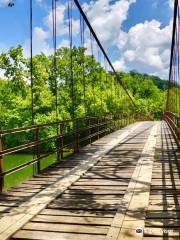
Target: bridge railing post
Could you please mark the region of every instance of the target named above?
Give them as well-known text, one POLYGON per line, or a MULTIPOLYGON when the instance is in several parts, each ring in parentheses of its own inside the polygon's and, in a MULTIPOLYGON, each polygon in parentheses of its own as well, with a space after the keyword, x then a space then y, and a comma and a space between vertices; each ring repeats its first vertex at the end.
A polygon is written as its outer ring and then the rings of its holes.
POLYGON ((99 127, 100 121, 99 116, 97 119, 98 129, 97 127, 98 135, 98 140, 100 137, 100 133, 99 135, 100 129, 100 125, 99 127))
POLYGON ((178 137, 178 140, 180 140, 180 132, 178 131, 180 128, 180 118, 178 116, 177 118, 177 124, 178 130, 177 131, 178 135, 177 133, 178 137))
POLYGON ((1 134, 0 137, 0 192, 2 192, 3 191, 4 183, 3 168, 3 158, 2 154, 3 148, 3 140, 1 134))
POLYGON ((60 126, 60 136, 61 134, 60 141, 60 147, 61 151, 60 149, 61 160, 63 158, 63 154, 64 140, 64 123, 61 123, 60 126))
POLYGON ((88 122, 88 128, 89 126, 88 132, 88 136, 90 136, 89 141, 90 145, 92 143, 91 138, 91 127, 90 129, 91 123, 91 119, 89 117, 88 122))
MULTIPOLYGON (((36 146, 35 153, 38 160, 40 158, 40 129, 38 126, 36 129, 36 146)), ((40 160, 37 161, 37 171, 39 174, 40 170, 40 160)))
POLYGON ((79 123, 78 119, 74 119, 74 123, 73 121, 74 127, 74 137, 75 135, 74 144, 74 151, 75 153, 79 152, 79 123))

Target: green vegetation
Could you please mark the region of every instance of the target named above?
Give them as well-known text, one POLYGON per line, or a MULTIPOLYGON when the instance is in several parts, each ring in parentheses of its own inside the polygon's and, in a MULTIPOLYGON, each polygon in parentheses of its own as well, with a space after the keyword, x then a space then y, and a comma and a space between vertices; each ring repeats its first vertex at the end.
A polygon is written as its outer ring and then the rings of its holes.
POLYGON ((150 76, 146 74, 141 74, 135 71, 132 71, 129 73, 120 72, 119 75, 123 82, 125 86, 130 92, 131 94, 134 98, 135 102, 138 107, 140 111, 146 114, 148 113, 155 120, 161 119, 165 103, 166 103, 167 89, 167 87, 168 81, 163 80, 158 77, 154 76, 150 76))

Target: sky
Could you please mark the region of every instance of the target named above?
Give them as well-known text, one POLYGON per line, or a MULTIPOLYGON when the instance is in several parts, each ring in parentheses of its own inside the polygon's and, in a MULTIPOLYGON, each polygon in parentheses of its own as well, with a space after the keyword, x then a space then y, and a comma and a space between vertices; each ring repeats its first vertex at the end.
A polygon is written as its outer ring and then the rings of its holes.
MULTIPOLYGON (((136 70, 142 73, 147 73, 152 75, 156 75, 167 80, 168 76, 170 57, 170 50, 172 33, 173 0, 83 0, 79 0, 83 9, 87 15, 90 22, 113 64, 116 70, 124 71, 128 72, 132 70, 136 70)), ((29 56, 30 51, 29 36, 29 0, 0 0, 0 27, 1 31, 0 38, 0 52, 6 51, 11 47, 20 44, 23 46, 25 56, 29 56), (11 8, 7 7, 9 2, 14 2, 15 6, 11 8)), ((51 0, 33 0, 33 55, 42 52, 46 54, 52 54, 52 23, 51 0)), ((57 0, 57 41, 58 47, 65 46, 69 46, 68 35, 67 4, 67 0, 57 0)), ((73 37, 75 46, 79 44, 80 34, 78 13, 74 5, 73 12, 73 37)), ((85 39, 85 44, 88 49, 90 45, 88 32, 86 30, 85 39)))

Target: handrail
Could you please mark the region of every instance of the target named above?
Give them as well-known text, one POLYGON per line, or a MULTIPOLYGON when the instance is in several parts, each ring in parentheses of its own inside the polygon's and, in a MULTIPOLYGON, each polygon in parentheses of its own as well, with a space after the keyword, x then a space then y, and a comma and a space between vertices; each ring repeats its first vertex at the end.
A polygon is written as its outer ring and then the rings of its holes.
MULTIPOLYGON (((74 151, 74 152, 78 152, 80 147, 93 141, 107 134, 123 127, 130 123, 137 121, 139 117, 139 113, 120 113, 115 115, 91 116, 65 120, 60 121, 51 123, 22 127, 8 130, 2 130, 0 136, 0 191, 2 191, 4 184, 4 178, 5 176, 16 172, 30 165, 37 164, 37 172, 40 172, 41 168, 40 166, 40 162, 53 153, 57 152, 57 160, 64 157, 63 153, 65 149, 70 149, 74 151), (24 151, 28 153, 29 149, 33 149, 33 159, 27 162, 14 167, 8 170, 4 171, 3 166, 4 156, 10 154, 24 151), (12 147, 8 147, 7 140, 10 135, 21 133, 19 132, 27 134, 27 132, 32 139, 27 143, 21 143, 22 136, 18 135, 20 144, 12 147), (41 137, 41 129, 54 126, 54 133, 57 135, 41 137), (52 143, 53 143, 53 147, 48 150, 44 151, 42 148, 42 144, 52 143), (57 123, 58 125, 58 135, 56 132, 57 123)), ((44 147, 47 145, 43 145, 44 147)))
MULTIPOLYGON (((43 128, 48 126, 60 124, 70 122, 74 119, 65 119, 63 120, 52 122, 47 123, 43 124, 30 125, 28 126, 16 128, 5 130, 0 130, 0 135, 8 134, 12 134, 23 131, 27 130, 31 130, 39 128, 43 128)), ((97 117, 93 116, 84 116, 86 117, 82 117, 76 118, 76 120, 87 119, 94 119, 97 117)), ((106 116, 105 114, 104 116, 106 116)))
POLYGON ((164 113, 163 118, 166 121, 170 128, 177 142, 180 143, 180 116, 179 116, 172 112, 168 112, 168 111, 164 113))

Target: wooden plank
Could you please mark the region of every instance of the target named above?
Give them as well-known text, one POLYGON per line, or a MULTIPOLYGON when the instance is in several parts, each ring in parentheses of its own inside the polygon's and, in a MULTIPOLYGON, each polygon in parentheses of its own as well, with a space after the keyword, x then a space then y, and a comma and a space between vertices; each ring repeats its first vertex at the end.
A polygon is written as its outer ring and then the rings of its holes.
POLYGON ((111 205, 113 206, 117 204, 118 202, 119 204, 119 198, 117 199, 109 199, 111 200, 105 199, 96 199, 96 200, 92 197, 90 198, 84 198, 86 199, 80 198, 71 198, 73 199, 68 198, 64 199, 62 198, 58 198, 53 201, 50 205, 55 204, 59 205, 61 208, 61 205, 65 206, 69 204, 70 208, 71 207, 75 205, 78 207, 80 205, 84 206, 83 205, 87 204, 87 206, 92 204, 101 205, 111 205))
POLYGON ((76 224, 61 224, 43 223, 29 222, 31 223, 27 223, 22 229, 27 230, 43 231, 58 232, 75 233, 100 234, 104 235, 107 234, 108 228, 104 226, 92 226, 76 224))
POLYGON ((176 185, 163 185, 165 186, 157 185, 158 186, 153 185, 153 187, 151 184, 151 188, 152 192, 154 189, 154 191, 159 190, 164 190, 169 191, 167 190, 175 191, 179 189, 180 187, 180 186, 176 185))
POLYGON ((97 174, 86 175, 81 177, 81 179, 90 179, 90 181, 93 179, 116 179, 123 180, 129 182, 130 179, 132 174, 120 173, 122 174, 116 174, 115 172, 114 176, 112 172, 112 174, 99 173, 99 175, 97 174))
POLYGON ((164 211, 178 211, 180 210, 180 206, 175 204, 171 204, 167 205, 166 204, 162 205, 158 205, 159 204, 155 205, 149 205, 148 207, 148 211, 161 211, 159 210, 164 211))
MULTIPOLYGON (((71 202, 68 203, 67 201, 63 204, 64 203, 60 204, 56 204, 56 202, 51 203, 48 207, 50 208, 57 209, 76 209, 80 210, 78 209, 85 210, 97 210, 101 209, 109 211, 110 210, 116 210, 119 204, 119 203, 114 204, 108 203, 110 204, 106 203, 105 205, 102 201, 102 203, 90 202, 88 202, 84 201, 84 203, 80 202, 76 205, 70 205, 71 202)), ((76 203, 78 202, 77 200, 76 203)), ((112 199, 111 201, 113 201, 112 199)))
POLYGON ((180 211, 165 211, 157 210, 155 211, 147 211, 146 214, 146 219, 178 219, 176 218, 180 219, 180 211))
POLYGON ((128 182, 127 181, 125 182, 121 180, 122 181, 115 181, 105 180, 103 179, 102 181, 98 180, 95 181, 90 179, 85 180, 87 181, 82 181, 80 180, 74 183, 73 186, 128 186, 128 182))
POLYGON ((114 190, 118 191, 119 190, 121 191, 126 190, 127 186, 110 186, 112 185, 108 186, 100 185, 101 186, 96 185, 98 186, 81 186, 77 185, 77 187, 75 184, 71 186, 70 185, 69 190, 86 190, 84 191, 89 190, 91 190, 93 192, 95 190, 105 190, 109 191, 107 190, 111 191, 111 190, 113 191, 114 190))
POLYGON ((82 195, 87 194, 94 195, 92 194, 99 195, 114 194, 112 195, 120 194, 124 195, 125 191, 126 190, 117 190, 119 189, 115 190, 107 189, 103 190, 99 189, 93 189, 93 192, 92 189, 86 189, 85 191, 79 190, 66 190, 65 193, 71 194, 75 194, 82 195))
POLYGON ((41 211, 41 215, 47 215, 64 216, 73 216, 90 217, 94 216, 93 217, 113 218, 114 217, 115 211, 106 211, 90 210, 72 210, 73 209, 68 210, 64 210, 50 209, 47 208, 41 211))
POLYGON ((174 183, 177 187, 177 184, 179 189, 180 185, 180 179, 178 178, 166 179, 167 178, 163 179, 159 179, 157 182, 157 180, 153 180, 152 179, 151 186, 174 186, 174 183))
POLYGON ((3 201, 1 202, 0 203, 0 207, 3 206, 11 207, 15 207, 19 206, 18 202, 8 201, 10 202, 6 201, 7 202, 3 201))
POLYGON ((178 198, 169 197, 167 198, 157 199, 153 199, 152 201, 152 199, 149 201, 149 205, 153 206, 154 205, 160 205, 164 206, 169 205, 167 206, 174 205, 179 205, 180 201, 179 202, 178 198))
POLYGON ((8 206, 0 206, 0 212, 8 212, 9 208, 8 206))
POLYGON ((22 197, 26 197, 24 198, 29 197, 30 197, 34 195, 35 194, 31 193, 25 192, 26 193, 22 192, 9 192, 9 196, 15 197, 15 198, 17 197, 21 197, 22 200, 22 197))
POLYGON ((160 227, 164 228, 175 227, 179 227, 180 229, 180 220, 178 219, 150 219, 146 220, 146 227, 160 227))
POLYGON ((23 188, 15 189, 11 189, 8 191, 11 195, 12 192, 16 197, 16 195, 19 196, 19 193, 21 197, 22 195, 23 194, 30 193, 28 194, 32 193, 30 194, 35 194, 42 190, 43 189, 37 189, 39 188, 34 189, 32 185, 32 188, 30 189, 23 188))
MULTIPOLYGON (((93 194, 93 200, 114 200, 121 199, 123 195, 121 194, 112 195, 112 194, 97 195, 93 194)), ((63 194, 62 196, 61 194, 61 199, 77 199, 77 195, 73 194, 63 194)), ((92 198, 92 195, 84 193, 82 196, 82 193, 79 197, 78 195, 78 199, 83 200, 87 200, 92 198)))
POLYGON ((178 195, 167 195, 169 196, 163 195, 157 195, 153 194, 155 195, 150 195, 150 198, 148 199, 153 200, 159 200, 163 201, 163 199, 165 203, 167 199, 168 200, 180 201, 180 196, 178 195))
POLYGON ((40 214, 38 215, 32 219, 32 222, 39 222, 56 223, 77 224, 94 225, 100 225, 109 226, 111 223, 111 218, 107 218, 99 217, 98 218, 94 217, 90 217, 84 216, 85 217, 79 216, 70 216, 72 217, 66 216, 62 216, 40 215, 40 214))
POLYGON ((44 231, 20 230, 13 236, 13 239, 22 239, 45 240, 50 240, 48 239, 55 240, 104 240, 104 235, 90 234, 92 235, 84 234, 80 234, 64 233, 50 232, 44 231))
POLYGON ((161 189, 157 190, 159 189, 155 190, 151 190, 151 195, 156 195, 171 196, 179 196, 180 194, 180 190, 172 189, 163 189, 165 190, 161 189))

